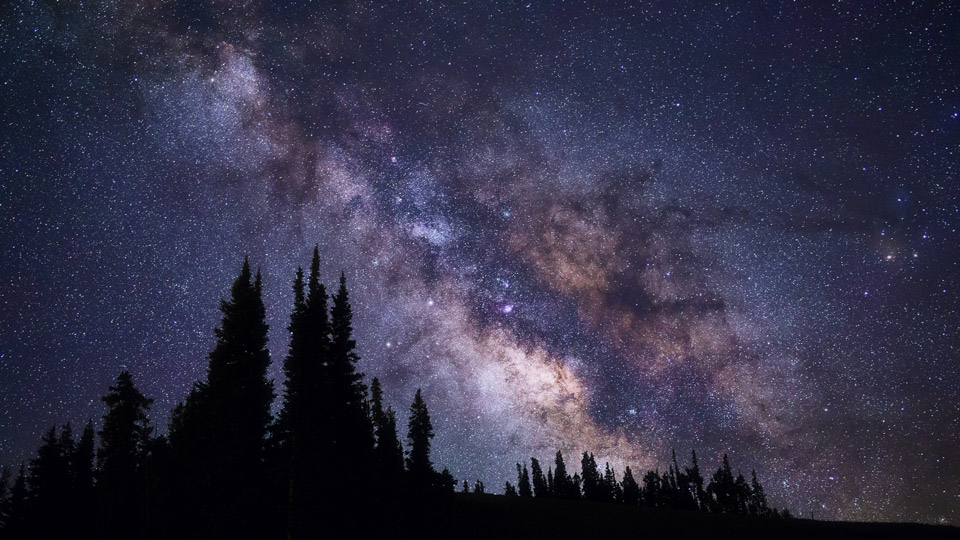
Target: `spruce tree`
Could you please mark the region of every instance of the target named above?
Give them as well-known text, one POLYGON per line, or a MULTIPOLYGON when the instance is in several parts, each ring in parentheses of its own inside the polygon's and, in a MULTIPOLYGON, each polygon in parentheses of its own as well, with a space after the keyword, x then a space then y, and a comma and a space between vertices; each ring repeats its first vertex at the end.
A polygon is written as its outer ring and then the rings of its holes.
POLYGON ((603 480, 604 488, 604 495, 607 501, 612 502, 620 502, 622 498, 622 489, 620 485, 617 481, 614 469, 610 467, 610 463, 605 463, 605 472, 603 480))
POLYGON ((550 497, 555 497, 556 495, 554 485, 554 477, 552 467, 548 466, 547 479, 547 492, 550 497))
POLYGON ((97 486, 104 509, 103 523, 104 535, 108 538, 126 538, 143 534, 144 516, 144 477, 142 468, 147 444, 152 431, 147 414, 153 400, 146 397, 135 387, 131 373, 124 371, 118 375, 116 383, 102 399, 107 408, 100 434, 100 446, 97 456, 99 479, 97 486))
POLYGON ((263 495, 267 488, 265 463, 265 437, 271 417, 270 406, 274 396, 272 382, 265 377, 270 358, 267 348, 267 327, 262 296, 262 278, 259 271, 253 277, 248 259, 244 258, 240 273, 233 283, 230 300, 221 300, 220 307, 223 317, 215 333, 217 340, 209 358, 206 380, 196 383, 183 407, 179 407, 171 421, 170 441, 178 469, 183 475, 186 488, 180 506, 186 522, 196 522, 195 530, 186 532, 212 537, 247 536, 263 532, 263 495))
POLYGON ((504 495, 513 497, 518 496, 517 490, 508 480, 505 484, 504 495))
POLYGON ((633 475, 629 465, 625 470, 621 484, 622 486, 622 496, 621 501, 630 505, 637 505, 639 502, 641 494, 640 488, 633 475))
POLYGON ((453 494, 456 485, 456 481, 448 469, 444 468, 436 477, 436 489, 438 493, 445 494, 453 494))
POLYGON ((594 456, 590 453, 584 452, 581 461, 581 472, 580 476, 583 487, 583 495, 586 500, 595 501, 603 500, 601 478, 594 456))
POLYGON ((721 467, 716 471, 707 487, 706 491, 711 501, 712 510, 717 512, 726 513, 737 513, 738 509, 738 505, 736 489, 736 481, 733 476, 728 457, 725 453, 721 467))
POLYGON ((30 493, 28 487, 26 469, 21 465, 12 485, 8 496, 4 504, 3 538, 10 540, 22 540, 29 537, 36 538, 35 531, 29 531, 30 507, 30 493), (34 533, 33 536, 27 533, 34 533))
POLYGON ((651 507, 655 507, 662 506, 661 481, 660 475, 658 471, 647 471, 643 477, 642 499, 644 506, 651 507))
POLYGON ((320 249, 315 245, 306 284, 302 268, 298 268, 293 282, 294 304, 289 323, 290 339, 288 353, 284 360, 285 377, 283 403, 276 425, 287 470, 287 526, 290 537, 299 537, 313 533, 325 518, 319 510, 329 507, 328 503, 345 498, 343 490, 352 472, 357 470, 355 463, 337 456, 336 441, 343 442, 343 436, 335 430, 336 419, 343 416, 343 407, 339 407, 332 376, 331 341, 331 328, 328 313, 328 294, 319 279, 320 249))
POLYGON ((516 464, 518 479, 517 487, 519 496, 524 497, 531 497, 533 494, 531 487, 530 477, 525 463, 522 467, 520 463, 516 464))
POLYGON ((29 468, 30 506, 28 522, 39 538, 55 538, 68 534, 69 530, 67 518, 69 512, 71 484, 70 480, 69 453, 72 445, 69 428, 65 427, 59 438, 55 425, 43 435, 36 459, 31 460, 29 468))
POLYGON ((571 478, 567 473, 564 459, 561 451, 558 450, 555 457, 554 476, 554 493, 556 497, 567 499, 579 499, 579 486, 575 489, 571 478))
POLYGON ((420 389, 418 388, 410 408, 410 415, 408 421, 408 437, 409 449, 406 462, 408 474, 413 489, 420 491, 425 491, 431 486, 434 473, 433 465, 430 460, 430 446, 434 433, 428 410, 420 389))
POLYGON ((391 491, 397 489, 404 472, 403 450, 397 435, 396 419, 395 412, 389 407, 383 409, 383 396, 382 389, 379 379, 375 377, 371 384, 371 421, 373 425, 376 442, 374 457, 378 473, 381 477, 384 485, 391 491))
POLYGON ((72 510, 71 515, 74 526, 74 537, 79 539, 93 538, 96 531, 94 525, 95 521, 89 518, 95 513, 95 500, 94 469, 95 449, 94 430, 92 421, 88 421, 82 433, 80 438, 74 446, 70 464, 72 510))
POLYGON ((545 498, 549 496, 546 479, 539 462, 536 458, 531 458, 531 463, 532 483, 534 495, 539 498, 545 498))
POLYGON ((741 514, 746 514, 749 512, 749 508, 751 496, 751 490, 749 485, 740 471, 739 470, 734 485, 734 491, 736 499, 736 513, 741 514))
POLYGON ((769 508, 764 490, 757 477, 756 471, 754 469, 752 472, 750 500, 750 513, 755 515, 766 516, 769 512, 769 508))
POLYGON ((462 484, 462 488, 461 492, 466 494, 470 493, 470 488, 469 484, 467 480, 464 480, 462 484))
POLYGON ((338 290, 333 298, 330 317, 330 344, 329 369, 331 396, 333 400, 331 434, 336 458, 345 462, 346 466, 333 468, 330 473, 335 485, 339 484, 349 497, 363 496, 369 477, 354 478, 338 475, 339 471, 356 470, 363 476, 370 472, 373 448, 373 432, 367 406, 367 389, 363 382, 363 374, 356 369, 359 359, 353 334, 352 322, 353 316, 346 284, 345 274, 341 273, 338 290))
POLYGON ((702 511, 709 511, 709 501, 708 496, 704 488, 704 479, 700 470, 697 457, 695 450, 691 450, 691 463, 692 467, 686 469, 686 474, 690 483, 696 506, 702 511))

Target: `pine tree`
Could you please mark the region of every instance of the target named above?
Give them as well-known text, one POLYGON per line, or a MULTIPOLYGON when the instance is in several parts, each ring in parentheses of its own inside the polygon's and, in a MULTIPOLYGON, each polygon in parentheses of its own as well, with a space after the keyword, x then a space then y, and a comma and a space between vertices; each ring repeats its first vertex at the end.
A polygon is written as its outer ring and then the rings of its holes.
POLYGON ((171 420, 170 441, 179 471, 188 487, 180 504, 186 522, 196 521, 205 536, 234 536, 259 534, 264 526, 261 498, 268 487, 264 462, 267 427, 271 419, 270 406, 274 396, 272 382, 265 377, 270 358, 267 348, 267 327, 262 296, 262 278, 259 271, 252 277, 249 260, 245 257, 240 273, 232 285, 230 300, 221 300, 220 309, 223 315, 221 324, 215 331, 216 343, 210 354, 206 380, 196 383, 185 404, 171 420))
POLYGON ((539 461, 535 458, 531 458, 531 463, 532 483, 534 495, 539 498, 545 498, 549 496, 546 479, 543 474, 539 461))
POLYGON ((619 483, 617 482, 614 470, 611 468, 609 463, 605 463, 605 471, 603 479, 605 500, 612 502, 620 502, 622 498, 622 489, 619 483))
POLYGON ((434 473, 433 465, 430 460, 430 450, 431 440, 434 436, 433 426, 424 400, 420 389, 418 389, 410 408, 410 415, 408 421, 408 439, 409 447, 408 456, 406 461, 408 474, 413 488, 422 491, 426 490, 431 486, 434 473))
POLYGON ((769 512, 769 508, 764 490, 757 477, 756 471, 753 469, 752 474, 750 496, 750 501, 749 505, 751 514, 755 515, 766 516, 769 512))
POLYGON ((524 497, 530 497, 534 494, 531 489, 531 484, 529 474, 525 463, 522 467, 520 463, 516 464, 518 479, 517 487, 519 496, 524 497))
POLYGON ((505 484, 504 495, 507 496, 514 496, 512 497, 518 496, 517 490, 508 480, 505 484))
POLYGON ((581 472, 580 477, 582 481, 584 499, 592 501, 599 501, 603 500, 601 477, 594 457, 592 453, 584 452, 581 462, 581 472))
MULTIPOLYGON (((372 457, 373 443, 373 431, 367 411, 367 389, 363 382, 363 374, 357 371, 356 367, 359 357, 356 351, 356 343, 352 335, 352 310, 347 289, 345 274, 341 273, 338 290, 333 298, 330 320, 330 342, 329 369, 331 396, 334 401, 331 411, 332 417, 332 437, 336 459, 345 461, 348 466, 335 468, 330 474, 335 477, 338 471, 354 470, 362 472, 369 471, 372 457)), ((348 496, 357 497, 364 494, 367 478, 334 478, 334 485, 341 484, 348 492, 348 496)))
POLYGON ((103 521, 104 533, 107 538, 127 538, 143 534, 144 514, 144 477, 142 467, 151 430, 147 412, 153 400, 147 398, 137 389, 129 372, 124 370, 118 375, 116 383, 102 399, 107 408, 100 434, 100 446, 97 456, 99 475, 98 489, 105 511, 103 521))
POLYGON ((393 491, 399 487, 399 483, 404 471, 403 450, 397 435, 395 412, 389 407, 384 411, 382 388, 378 379, 374 378, 371 384, 371 421, 374 427, 374 432, 376 440, 374 455, 377 470, 389 490, 393 491))
POLYGON ((689 480, 694 498, 695 504, 701 511, 705 511, 709 510, 709 503, 708 496, 704 488, 704 480, 699 467, 697 456, 695 450, 691 450, 691 468, 686 468, 686 474, 689 480))
POLYGON ((26 471, 23 465, 21 465, 10 489, 9 495, 4 504, 3 538, 10 540, 22 540, 34 536, 27 533, 37 531, 29 531, 30 509, 30 493, 28 487, 26 471))
POLYGON ((95 451, 94 429, 92 421, 88 421, 79 440, 74 446, 70 461, 71 491, 71 521, 75 524, 73 535, 77 539, 94 538, 95 532, 94 521, 89 518, 95 513, 95 503, 94 467, 95 451))
POLYGON ((485 492, 485 486, 483 482, 481 480, 477 479, 474 486, 474 493, 479 494, 484 494, 485 492))
POLYGON ((739 514, 747 514, 749 510, 749 506, 751 497, 751 491, 749 486, 741 472, 738 469, 738 474, 736 480, 735 479, 734 491, 736 499, 736 512, 739 514))
POLYGON ((464 480, 462 484, 462 488, 461 492, 464 493, 470 493, 470 488, 469 484, 467 480, 464 480))
POLYGON ((622 494, 621 501, 630 505, 638 505, 641 495, 640 487, 636 481, 629 466, 625 470, 622 481, 622 494))
POLYGON ((570 495, 570 498, 575 499, 582 499, 582 481, 578 473, 575 473, 572 479, 570 495))
POLYGON ((548 466, 547 479, 547 492, 550 497, 555 497, 556 495, 554 484, 554 477, 552 467, 548 466))
POLYGON ((556 497, 567 499, 579 499, 580 495, 579 490, 579 486, 574 486, 572 479, 567 473, 562 453, 559 449, 555 457, 554 476, 554 492, 556 497))
POLYGON ((436 487, 438 492, 442 494, 453 494, 456 485, 456 481, 448 469, 444 468, 436 477, 436 487))
POLYGON ((39 538, 54 538, 68 534, 69 528, 64 517, 69 515, 70 495, 70 483, 69 452, 72 446, 69 427, 65 427, 59 438, 55 426, 44 434, 35 459, 31 460, 29 468, 30 506, 28 521, 39 538), (58 515, 61 519, 50 519, 58 515))
POLYGON ((337 402, 346 400, 342 391, 336 393, 331 370, 331 327, 328 315, 328 294, 319 279, 320 255, 316 245, 312 255, 309 275, 305 284, 302 268, 298 268, 293 282, 294 304, 289 323, 290 343, 284 363, 285 383, 283 404, 277 424, 283 457, 287 463, 287 527, 292 538, 311 534, 324 519, 318 509, 326 508, 331 500, 342 499, 349 472, 357 469, 356 464, 337 456, 336 441, 343 443, 343 435, 335 430, 336 421, 343 422, 343 407, 337 402), (329 468, 330 463, 339 463, 336 467, 329 468))
POLYGON ((658 471, 647 471, 643 477, 642 499, 644 506, 651 507, 655 507, 662 506, 661 479, 658 471))
POLYGON ((712 501, 711 505, 713 510, 717 512, 728 513, 737 513, 738 507, 736 491, 736 482, 732 474, 732 470, 730 466, 728 456, 724 453, 722 465, 714 474, 706 490, 712 501))
POLYGON ((290 338, 288 353, 284 360, 283 371, 285 376, 282 408, 278 420, 280 436, 288 447, 291 460, 296 461, 302 441, 293 438, 302 435, 308 427, 304 425, 309 412, 309 401, 312 389, 307 386, 307 364, 309 360, 307 352, 308 333, 307 322, 307 308, 302 267, 298 267, 293 285, 294 299, 294 307, 290 317, 290 323, 288 327, 290 338))

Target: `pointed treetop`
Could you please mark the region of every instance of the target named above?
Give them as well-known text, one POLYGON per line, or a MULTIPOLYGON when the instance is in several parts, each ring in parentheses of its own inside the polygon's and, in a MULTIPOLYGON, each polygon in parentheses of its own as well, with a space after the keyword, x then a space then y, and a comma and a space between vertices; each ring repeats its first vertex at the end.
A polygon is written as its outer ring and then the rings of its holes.
POLYGON ((295 307, 299 307, 303 305, 305 301, 304 286, 304 279, 302 267, 298 266, 295 279, 293 285, 295 307))
POLYGON ((309 278, 309 284, 311 291, 316 289, 316 287, 319 283, 319 273, 320 259, 318 245, 315 245, 312 255, 309 278))

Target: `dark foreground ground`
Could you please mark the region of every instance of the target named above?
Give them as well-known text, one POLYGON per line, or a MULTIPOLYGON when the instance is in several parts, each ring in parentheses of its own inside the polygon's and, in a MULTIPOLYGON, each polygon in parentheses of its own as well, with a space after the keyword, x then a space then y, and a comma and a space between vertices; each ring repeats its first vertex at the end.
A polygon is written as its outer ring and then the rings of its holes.
POLYGON ((431 502, 428 510, 414 517, 405 512, 407 518, 391 519, 376 524, 386 538, 476 538, 493 539, 516 538, 583 539, 587 538, 616 539, 638 538, 699 539, 745 539, 749 538, 780 539, 798 538, 818 540, 859 538, 902 539, 941 538, 960 539, 960 528, 914 524, 830 522, 801 519, 781 520, 712 515, 694 512, 625 507, 621 505, 555 500, 543 500, 491 495, 457 494, 451 499, 431 502))

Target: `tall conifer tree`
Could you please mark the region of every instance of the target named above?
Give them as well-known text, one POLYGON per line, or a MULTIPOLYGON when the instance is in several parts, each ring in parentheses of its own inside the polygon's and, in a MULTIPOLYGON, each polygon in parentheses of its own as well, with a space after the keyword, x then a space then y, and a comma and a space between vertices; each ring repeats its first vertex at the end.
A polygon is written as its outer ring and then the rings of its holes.
POLYGON ((621 484, 622 488, 622 502, 631 505, 637 505, 641 495, 640 488, 629 466, 625 470, 621 484))
POLYGON ((345 462, 330 471, 331 476, 343 491, 350 497, 362 496, 365 492, 370 470, 373 445, 373 434, 367 407, 367 389, 363 382, 363 374, 357 370, 358 355, 353 337, 352 321, 353 317, 346 282, 345 274, 341 273, 338 290, 333 299, 330 318, 330 340, 329 371, 331 396, 334 400, 332 410, 332 434, 337 460, 345 462))
POLYGON ((171 443, 190 486, 182 507, 198 525, 193 533, 213 537, 248 536, 262 531, 262 497, 266 489, 266 473, 264 465, 265 435, 271 418, 270 406, 274 396, 272 382, 265 377, 270 358, 267 348, 267 327, 262 296, 262 278, 259 270, 254 277, 248 261, 245 257, 240 273, 233 283, 230 300, 221 300, 220 309, 223 315, 221 324, 215 331, 217 341, 210 354, 206 380, 196 383, 184 406, 179 408, 171 420, 171 443))
POLYGON ((549 495, 546 478, 543 473, 542 468, 539 462, 536 458, 531 458, 531 470, 533 490, 535 496, 539 498, 549 497, 549 495))
POLYGON ((107 538, 127 538, 143 534, 144 504, 144 485, 143 465, 146 448, 152 429, 149 425, 147 412, 153 400, 146 397, 135 387, 131 373, 124 371, 118 375, 116 383, 102 399, 107 408, 100 434, 100 447, 97 456, 99 475, 98 490, 105 509, 104 522, 104 533, 107 538))
POLYGON ((430 458, 430 452, 431 440, 434 436, 433 426, 424 400, 420 389, 418 389, 410 408, 410 414, 408 424, 408 435, 409 449, 406 464, 412 487, 418 490, 427 490, 432 484, 435 473, 430 458))
POLYGON ((516 464, 518 479, 518 483, 517 485, 518 495, 522 497, 530 497, 533 495, 529 473, 525 463, 521 467, 520 463, 516 464))
POLYGON ((69 447, 73 445, 69 435, 69 428, 65 428, 58 437, 55 425, 43 435, 36 459, 32 459, 29 466, 30 506, 28 522, 37 536, 41 538, 54 538, 67 534, 69 530, 66 520, 62 518, 68 514, 70 499, 69 447), (62 519, 51 519, 52 516, 61 516, 62 519))
POLYGON ((397 433, 395 412, 389 407, 383 409, 383 396, 381 384, 378 379, 374 378, 371 385, 371 420, 374 426, 376 439, 375 456, 376 467, 383 480, 383 484, 390 490, 397 489, 404 470, 403 451, 397 433))

